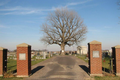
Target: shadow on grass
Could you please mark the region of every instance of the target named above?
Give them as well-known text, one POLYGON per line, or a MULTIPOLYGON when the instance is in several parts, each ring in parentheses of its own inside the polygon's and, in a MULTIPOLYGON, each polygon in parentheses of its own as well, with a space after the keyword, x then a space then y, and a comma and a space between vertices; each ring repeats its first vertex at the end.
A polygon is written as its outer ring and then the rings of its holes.
POLYGON ((17 68, 16 70, 13 70, 13 73, 16 73, 17 72, 17 68))
POLYGON ((79 67, 83 69, 88 75, 89 71, 88 67, 87 67, 84 65, 79 65, 79 67))
POLYGON ((38 66, 32 70, 31 73, 33 74, 44 67, 45 66, 38 66))
POLYGON ((12 74, 17 73, 17 69, 13 69, 15 70, 7 70, 7 73, 14 73, 12 74))
POLYGON ((106 68, 102 67, 102 71, 104 71, 108 73, 110 72, 110 70, 106 68))

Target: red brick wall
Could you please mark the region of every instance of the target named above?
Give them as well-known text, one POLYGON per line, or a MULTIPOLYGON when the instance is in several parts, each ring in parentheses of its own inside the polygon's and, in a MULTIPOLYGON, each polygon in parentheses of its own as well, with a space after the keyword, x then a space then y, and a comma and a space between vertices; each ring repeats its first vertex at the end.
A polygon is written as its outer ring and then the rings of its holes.
POLYGON ((119 73, 120 73, 120 48, 116 48, 116 72, 119 73))
POLYGON ((31 47, 17 47, 17 75, 26 75, 26 76, 30 74, 31 72, 31 47), (19 60, 19 53, 25 53, 26 55, 26 60, 19 60))
POLYGON ((89 44, 89 55, 90 61, 89 62, 90 74, 102 74, 102 53, 101 44, 89 44), (99 51, 99 58, 94 58, 93 55, 93 51, 99 51))

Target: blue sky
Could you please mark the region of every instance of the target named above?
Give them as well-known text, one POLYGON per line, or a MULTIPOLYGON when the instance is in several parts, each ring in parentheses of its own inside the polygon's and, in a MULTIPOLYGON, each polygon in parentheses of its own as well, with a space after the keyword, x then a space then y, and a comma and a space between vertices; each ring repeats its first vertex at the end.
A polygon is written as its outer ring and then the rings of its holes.
MULTIPOLYGON (((41 42, 40 39, 42 36, 42 34, 40 30, 41 29, 40 27, 46 20, 46 18, 50 12, 52 12, 57 8, 62 8, 66 7, 69 9, 76 11, 79 15, 84 21, 84 25, 85 23, 88 29, 88 33, 86 35, 86 40, 78 44, 78 45, 82 46, 87 46, 87 43, 92 42, 90 41, 96 40, 102 42, 102 49, 112 49, 110 48, 116 45, 120 45, 120 19, 117 17, 120 17, 120 12, 118 4, 117 6, 117 1, 119 0, 0 0, 0 47, 4 47, 10 50, 12 50, 16 49, 16 45, 23 43, 26 43, 31 45, 32 47, 32 49, 47 49, 53 51, 61 50, 59 49, 61 48, 57 45, 52 45, 48 46, 41 42)), ((66 50, 76 50, 76 47, 77 45, 75 45, 71 47, 66 46, 66 50)))

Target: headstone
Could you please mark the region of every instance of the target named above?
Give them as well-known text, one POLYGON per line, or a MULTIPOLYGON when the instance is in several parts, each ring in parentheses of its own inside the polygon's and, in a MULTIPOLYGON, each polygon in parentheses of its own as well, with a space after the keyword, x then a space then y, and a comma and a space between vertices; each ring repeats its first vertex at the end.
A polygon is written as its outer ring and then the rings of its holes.
POLYGON ((52 58, 52 54, 51 52, 51 56, 52 58))
POLYGON ((43 52, 43 59, 46 59, 46 52, 43 52))

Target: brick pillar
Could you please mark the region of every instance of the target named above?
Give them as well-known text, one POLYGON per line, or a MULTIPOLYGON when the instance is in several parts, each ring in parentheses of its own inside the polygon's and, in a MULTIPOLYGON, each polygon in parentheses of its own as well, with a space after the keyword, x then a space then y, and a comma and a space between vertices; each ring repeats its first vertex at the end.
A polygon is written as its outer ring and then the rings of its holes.
POLYGON ((23 43, 18 45, 17 46, 17 77, 28 77, 31 73, 31 46, 25 43, 23 43))
POLYGON ((3 73, 6 72, 7 72, 7 49, 0 47, 0 76, 3 76, 3 73))
POLYGON ((119 45, 112 47, 112 52, 113 64, 113 69, 117 76, 120 76, 120 45, 119 45))
POLYGON ((102 76, 102 55, 101 42, 95 41, 91 41, 93 42, 88 43, 88 48, 89 62, 89 68, 90 76, 102 76))

